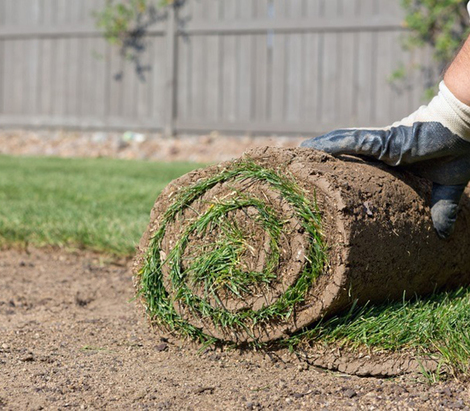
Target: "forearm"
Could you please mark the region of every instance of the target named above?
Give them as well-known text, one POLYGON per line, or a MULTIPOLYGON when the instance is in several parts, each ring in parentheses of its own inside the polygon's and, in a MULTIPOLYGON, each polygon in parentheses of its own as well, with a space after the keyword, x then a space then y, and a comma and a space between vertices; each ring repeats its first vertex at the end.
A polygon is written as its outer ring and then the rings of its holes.
POLYGON ((470 36, 465 42, 461 49, 447 70, 444 76, 444 81, 446 85, 458 100, 465 104, 470 106, 470 36))

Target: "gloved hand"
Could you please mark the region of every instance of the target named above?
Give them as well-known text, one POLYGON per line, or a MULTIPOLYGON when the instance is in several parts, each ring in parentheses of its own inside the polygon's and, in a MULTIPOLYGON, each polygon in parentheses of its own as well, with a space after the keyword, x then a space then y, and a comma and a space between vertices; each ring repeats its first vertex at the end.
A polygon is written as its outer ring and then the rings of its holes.
POLYGON ((334 155, 345 154, 369 156, 380 160, 391 166, 401 166, 433 182, 431 209, 433 223, 439 237, 444 239, 449 237, 453 231, 457 215, 459 201, 466 186, 470 179, 470 107, 459 101, 442 81, 438 95, 427 106, 423 106, 408 117, 385 128, 379 129, 347 129, 334 131, 321 136, 304 141, 301 146, 321 150, 334 155))

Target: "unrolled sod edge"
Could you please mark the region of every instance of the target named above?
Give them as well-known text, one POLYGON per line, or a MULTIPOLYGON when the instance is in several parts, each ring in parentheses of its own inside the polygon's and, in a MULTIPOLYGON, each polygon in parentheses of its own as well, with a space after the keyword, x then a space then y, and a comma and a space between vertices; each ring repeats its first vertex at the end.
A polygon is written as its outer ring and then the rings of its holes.
POLYGON ((354 302, 376 302, 429 293, 441 287, 465 285, 470 283, 470 206, 466 191, 454 236, 448 241, 438 240, 430 220, 429 203, 430 185, 424 180, 379 164, 371 164, 352 158, 342 160, 307 149, 260 148, 248 152, 240 159, 192 172, 172 182, 158 198, 152 211, 149 227, 141 239, 134 269, 134 279, 138 294, 152 323, 203 341, 220 340, 241 343, 253 341, 265 342, 287 337, 310 324, 348 308, 354 302), (234 257, 233 269, 208 278, 194 267, 206 263, 204 255, 211 255, 210 273, 214 273, 234 257), (245 272, 251 280, 234 291, 227 282, 231 272, 236 279, 245 272), (223 239, 229 230, 231 242, 223 239), (219 221, 201 223, 204 218, 219 221), (231 228, 241 226, 235 234, 231 228), (249 239, 246 245, 240 238, 249 239))

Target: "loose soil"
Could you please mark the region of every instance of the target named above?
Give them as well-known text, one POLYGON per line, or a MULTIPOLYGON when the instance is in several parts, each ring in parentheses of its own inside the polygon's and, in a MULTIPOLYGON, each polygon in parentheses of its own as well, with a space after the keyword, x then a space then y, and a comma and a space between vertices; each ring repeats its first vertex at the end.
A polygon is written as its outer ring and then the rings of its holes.
MULTIPOLYGON (((149 329, 140 309, 132 302, 133 292, 130 261, 115 261, 93 253, 30 249, 26 251, 5 250, 0 253, 0 410, 77 409, 153 409, 169 410, 312 409, 336 410, 377 409, 397 410, 412 409, 470 409, 470 391, 465 384, 452 380, 429 386, 422 382, 416 374, 407 374, 392 378, 359 377, 325 370, 312 364, 319 358, 329 363, 330 368, 341 368, 333 352, 306 353, 310 360, 283 350, 269 353, 233 350, 201 349, 161 331, 149 329)), ((367 357, 356 366, 373 362, 373 358, 367 357)))

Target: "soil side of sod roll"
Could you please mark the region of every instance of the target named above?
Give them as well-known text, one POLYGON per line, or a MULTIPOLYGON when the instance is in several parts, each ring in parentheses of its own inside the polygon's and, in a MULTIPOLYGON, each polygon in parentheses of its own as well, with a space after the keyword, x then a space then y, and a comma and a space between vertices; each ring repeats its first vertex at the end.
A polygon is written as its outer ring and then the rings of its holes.
POLYGON ((220 340, 241 343, 254 341, 265 342, 287 337, 302 328, 348 308, 353 303, 375 303, 427 294, 444 287, 450 288, 470 284, 470 202, 468 188, 463 197, 454 235, 448 240, 439 240, 433 228, 429 210, 431 185, 428 181, 380 163, 369 163, 353 157, 337 158, 308 149, 280 149, 267 147, 249 151, 240 159, 191 172, 170 183, 158 198, 151 212, 150 223, 140 242, 134 272, 137 291, 152 322, 200 340, 220 340))

